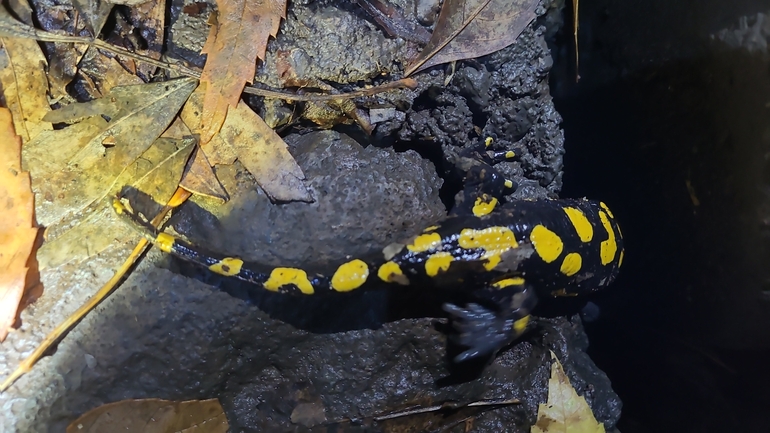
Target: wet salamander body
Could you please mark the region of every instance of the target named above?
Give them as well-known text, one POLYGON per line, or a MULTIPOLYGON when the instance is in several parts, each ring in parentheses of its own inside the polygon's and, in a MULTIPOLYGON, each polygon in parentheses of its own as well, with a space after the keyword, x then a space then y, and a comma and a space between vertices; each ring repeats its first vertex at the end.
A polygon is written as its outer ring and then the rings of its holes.
POLYGON ((397 285, 471 291, 480 302, 461 307, 451 304, 444 305, 459 333, 459 343, 468 348, 455 359, 460 361, 499 350, 524 332, 538 297, 581 295, 606 287, 614 280, 622 263, 624 252, 621 233, 612 213, 604 203, 582 199, 540 200, 520 200, 501 204, 498 199, 512 183, 502 178, 491 165, 495 160, 514 158, 511 152, 497 154, 480 152, 478 161, 468 167, 464 190, 455 208, 446 219, 403 242, 387 246, 377 256, 353 258, 321 274, 292 267, 267 268, 263 265, 247 263, 236 257, 207 252, 165 233, 159 232, 127 211, 118 200, 115 204, 117 212, 129 217, 161 250, 206 267, 215 273, 244 280, 270 291, 308 295, 380 288, 397 285))

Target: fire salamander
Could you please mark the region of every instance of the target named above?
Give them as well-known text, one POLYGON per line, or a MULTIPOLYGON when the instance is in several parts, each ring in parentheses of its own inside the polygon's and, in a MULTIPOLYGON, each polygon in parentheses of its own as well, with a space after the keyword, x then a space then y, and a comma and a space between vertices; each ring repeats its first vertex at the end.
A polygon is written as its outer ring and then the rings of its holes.
POLYGON ((621 231, 612 213, 604 203, 585 199, 523 200, 501 203, 503 192, 516 186, 504 178, 491 166, 498 161, 515 158, 514 152, 488 152, 483 149, 474 151, 473 157, 464 157, 458 166, 465 170, 465 185, 452 212, 442 221, 404 242, 389 245, 376 255, 348 260, 325 273, 309 273, 302 269, 293 267, 268 268, 226 255, 206 252, 168 234, 158 231, 129 211, 118 198, 115 202, 115 210, 124 216, 161 250, 206 267, 215 273, 243 280, 273 292, 309 295, 370 289, 398 285, 470 291, 477 301, 463 307, 446 303, 443 308, 452 318, 458 342, 467 349, 454 359, 457 363, 474 357, 495 353, 525 332, 538 297, 573 296, 588 293, 608 286, 615 278, 623 261, 624 252, 621 231))

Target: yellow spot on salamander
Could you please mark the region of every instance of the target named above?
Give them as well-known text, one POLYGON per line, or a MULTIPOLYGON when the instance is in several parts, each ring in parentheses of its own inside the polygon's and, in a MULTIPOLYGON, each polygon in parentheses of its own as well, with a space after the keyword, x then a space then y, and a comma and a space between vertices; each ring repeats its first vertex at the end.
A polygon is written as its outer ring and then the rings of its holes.
POLYGON ((401 269, 398 264, 392 261, 388 261, 379 267, 377 275, 382 281, 390 283, 395 283, 403 285, 409 285, 409 280, 403 273, 401 269))
POLYGON ((487 260, 485 261, 483 265, 486 270, 490 271, 492 270, 500 263, 501 259, 500 254, 494 254, 492 255, 486 258, 487 260))
POLYGON ((454 258, 450 253, 446 252, 438 252, 428 257, 425 263, 425 271, 428 276, 433 277, 437 275, 441 272, 445 272, 449 269, 450 265, 454 258))
POLYGON ((600 202, 600 204, 601 208, 605 211, 610 218, 614 219, 614 215, 613 214, 608 207, 604 202, 600 202))
POLYGON ((624 254, 624 250, 621 250, 619 257, 618 263, 618 267, 621 267, 623 262, 624 254))
POLYGON ((473 214, 478 217, 486 215, 493 211, 498 202, 497 198, 492 197, 490 201, 484 201, 484 197, 478 197, 472 209, 473 214))
POLYGON ((437 233, 429 233, 420 235, 415 238, 412 243, 407 245, 407 249, 412 252, 418 252, 416 253, 427 251, 436 248, 441 245, 441 236, 437 233))
POLYGON ((602 224, 608 235, 607 240, 601 242, 600 249, 600 256, 602 265, 607 265, 613 261, 617 251, 617 245, 615 237, 615 233, 607 215, 604 211, 599 211, 599 214, 602 224))
POLYGON ((314 294, 314 289, 307 276, 306 272, 300 269, 292 268, 284 268, 280 267, 272 270, 268 279, 263 285, 265 289, 276 292, 282 287, 289 285, 294 285, 304 294, 314 294))
POLYGON ((491 137, 487 137, 485 140, 485 147, 487 147, 488 148, 493 142, 495 140, 491 137))
POLYGON ((347 292, 359 288, 367 279, 369 275, 369 269, 367 264, 363 260, 355 259, 343 264, 337 269, 331 279, 331 285, 333 289, 339 292, 347 292))
POLYGON ((590 242, 593 237, 593 227, 583 212, 578 209, 570 207, 565 207, 564 210, 570 220, 582 242, 590 242))
POLYGON ((505 154, 505 158, 508 159, 512 159, 516 157, 516 153, 513 151, 507 151, 505 154))
POLYGON ((514 322, 513 327, 514 331, 517 336, 523 334, 526 329, 530 319, 530 315, 527 315, 519 319, 514 322))
POLYGON ((510 277, 512 278, 507 278, 499 281, 492 284, 492 286, 498 289, 502 289, 511 286, 523 285, 526 281, 520 277, 510 277))
POLYGON ((513 181, 506 179, 504 182, 505 187, 509 189, 513 188, 513 181))
POLYGON ((164 233, 160 233, 157 237, 155 243, 161 251, 168 253, 172 251, 175 241, 174 237, 168 234, 164 233))
POLYGON ((501 260, 501 255, 511 249, 518 247, 518 243, 513 232, 509 228, 500 226, 494 226, 479 230, 473 229, 463 229, 458 238, 458 242, 459 246, 465 249, 475 249, 480 248, 485 251, 481 258, 483 260, 488 260, 484 264, 485 269, 490 270, 494 269, 501 260))
POLYGON ((432 232, 436 230, 441 227, 438 225, 434 225, 428 227, 423 230, 423 233, 428 233, 432 232))
POLYGON ((463 229, 458 238, 458 244, 465 249, 471 249, 480 248, 484 249, 486 253, 484 259, 494 254, 500 254, 512 248, 517 248, 518 244, 514 234, 509 228, 500 226, 492 226, 482 229, 463 229))
POLYGON ((561 265, 560 269, 561 273, 567 276, 571 276, 579 272, 582 266, 582 257, 577 253, 573 252, 566 255, 561 265))
POLYGON ((237 258, 227 257, 212 265, 210 265, 208 269, 218 274, 226 276, 231 276, 238 275, 240 272, 243 264, 242 260, 237 258))
POLYGON ((550 263, 556 260, 560 255, 563 249, 563 243, 560 237, 555 233, 542 225, 537 225, 532 230, 530 237, 531 240, 536 252, 541 259, 547 263, 550 263))

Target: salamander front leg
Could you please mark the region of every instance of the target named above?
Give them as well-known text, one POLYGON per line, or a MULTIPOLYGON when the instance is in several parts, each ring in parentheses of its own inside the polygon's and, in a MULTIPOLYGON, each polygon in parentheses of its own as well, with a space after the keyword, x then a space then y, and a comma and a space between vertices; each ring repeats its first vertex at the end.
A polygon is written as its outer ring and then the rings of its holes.
POLYGON ((454 361, 459 363, 477 357, 495 353, 519 337, 526 331, 530 318, 530 314, 537 301, 533 288, 527 284, 520 278, 508 278, 495 283, 488 289, 481 292, 480 296, 487 300, 492 301, 497 305, 498 309, 492 309, 477 303, 470 303, 464 308, 451 304, 444 304, 443 309, 450 315, 453 326, 458 333, 455 341, 468 349, 455 357, 454 361))
POLYGON ((505 178, 493 165, 505 161, 511 161, 517 158, 517 152, 511 151, 492 151, 487 149, 491 143, 490 138, 487 141, 464 151, 459 155, 456 161, 456 168, 464 174, 463 189, 456 198, 456 203, 450 214, 455 215, 473 215, 480 217, 492 212, 502 198, 504 194, 515 191, 517 185, 512 181, 505 178))

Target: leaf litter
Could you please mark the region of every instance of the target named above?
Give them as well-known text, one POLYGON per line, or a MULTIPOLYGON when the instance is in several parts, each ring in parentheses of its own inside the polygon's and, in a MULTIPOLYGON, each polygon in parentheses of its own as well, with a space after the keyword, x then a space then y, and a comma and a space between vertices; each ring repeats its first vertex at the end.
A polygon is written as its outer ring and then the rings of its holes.
MULTIPOLYGON (((40 220, 49 226, 50 241, 42 256, 51 266, 69 259, 83 259, 109 246, 109 242, 89 243, 87 238, 110 239, 107 208, 111 197, 123 184, 148 191, 159 201, 173 193, 174 207, 190 196, 170 187, 182 176, 182 184, 198 193, 227 198, 210 166, 238 159, 274 201, 313 201, 303 182, 304 176, 281 138, 240 99, 242 92, 290 100, 339 101, 397 88, 417 86, 415 80, 403 79, 372 88, 335 95, 296 95, 245 86, 253 80, 257 58, 263 58, 269 36, 275 37, 286 10, 286 0, 255 2, 240 0, 220 0, 219 18, 214 24, 203 51, 209 56, 202 73, 183 65, 158 61, 160 50, 146 50, 142 55, 97 39, 43 31, 16 21, 3 9, 0 13, 0 37, 24 38, 55 42, 54 47, 71 49, 58 68, 72 72, 50 81, 48 90, 43 83, 36 95, 51 93, 67 102, 66 85, 78 73, 89 89, 92 101, 71 104, 50 112, 47 102, 38 104, 42 109, 41 132, 25 133, 24 164, 32 175, 40 220), (182 115, 192 132, 202 134, 203 147, 189 160, 193 139, 178 137, 158 138, 177 116, 196 85, 196 77, 206 89, 200 109, 193 109, 193 117, 182 115), (158 67, 192 77, 132 86, 120 86, 140 73, 147 77, 158 67), (106 57, 95 48, 112 52, 118 57, 106 57), (86 239, 82 248, 70 244, 86 239), (88 72, 88 62, 97 65, 88 72), (51 123, 61 129, 49 130, 51 123), (216 138, 215 146, 205 146, 216 138)), ((468 40, 478 23, 473 19, 490 11, 481 7, 455 28, 447 17, 438 27, 424 53, 412 65, 412 71, 454 59, 453 50, 466 55, 468 40)), ((72 325, 112 291, 120 276, 116 275, 87 304, 50 334, 39 348, 0 386, 3 390, 30 368, 72 325)), ((94 35, 99 34, 112 4, 92 0, 79 0, 76 7, 92 26, 94 35)), ((504 2, 486 0, 485 4, 495 4, 495 24, 514 22, 522 28, 528 23, 526 13, 507 15, 504 2)), ((449 14, 468 11, 465 2, 448 0, 441 12, 449 14)), ((145 16, 154 17, 158 28, 162 0, 153 7, 145 3, 145 16)), ((126 271, 147 244, 140 242, 122 269, 126 271)), ((472 54, 462 58, 479 56, 477 43, 472 54)), ((485 50, 498 41, 489 37, 485 50)), ((38 68, 45 73, 45 64, 37 61, 38 68)), ((15 66, 23 63, 8 57, 15 66)), ((7 77, 0 81, 7 88, 7 77)))
POLYGON ((40 198, 37 209, 40 222, 48 227, 69 214, 82 211, 94 202, 100 200, 121 186, 115 182, 131 163, 147 150, 172 121, 181 106, 195 87, 195 80, 186 78, 164 82, 131 86, 114 87, 106 97, 83 103, 76 103, 50 113, 45 118, 53 123, 74 122, 71 126, 58 130, 44 132, 23 147, 24 163, 29 166, 33 179, 46 179, 45 182, 33 183, 33 189, 40 198), (105 146, 107 140, 112 144, 105 146))

